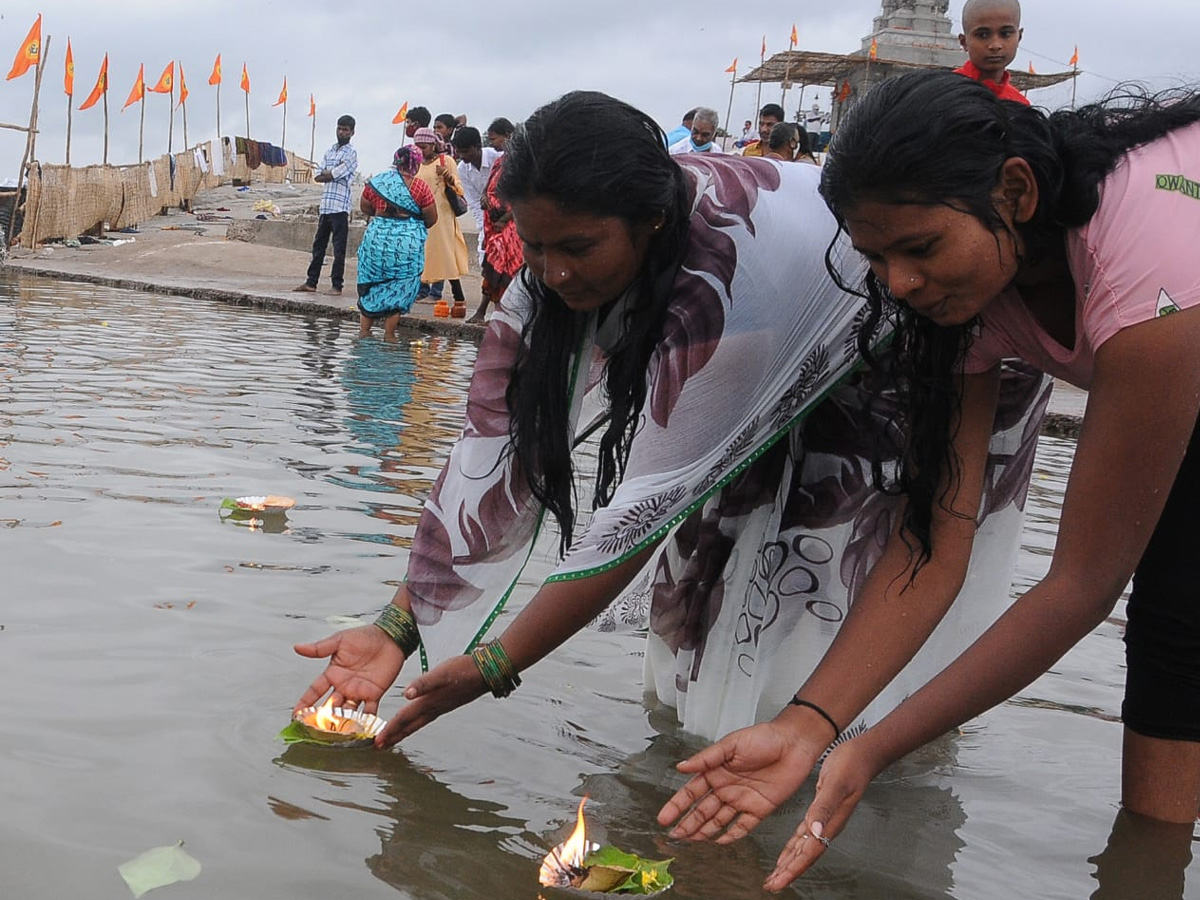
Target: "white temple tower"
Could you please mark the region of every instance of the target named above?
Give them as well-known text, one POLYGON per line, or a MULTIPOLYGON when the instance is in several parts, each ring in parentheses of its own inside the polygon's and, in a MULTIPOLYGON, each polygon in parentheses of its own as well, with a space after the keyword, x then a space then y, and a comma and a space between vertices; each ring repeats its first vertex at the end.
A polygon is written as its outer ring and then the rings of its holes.
POLYGON ((961 66, 966 59, 948 14, 949 0, 883 0, 881 14, 874 19, 873 33, 862 39, 862 53, 868 53, 872 39, 878 40, 878 57, 897 62, 953 68, 961 66))

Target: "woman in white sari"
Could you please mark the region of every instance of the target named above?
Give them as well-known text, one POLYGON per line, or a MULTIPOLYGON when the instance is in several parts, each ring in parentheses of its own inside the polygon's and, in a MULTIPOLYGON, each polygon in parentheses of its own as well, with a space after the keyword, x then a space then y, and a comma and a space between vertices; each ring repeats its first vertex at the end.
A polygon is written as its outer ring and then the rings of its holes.
POLYGON ((374 712, 407 658, 419 653, 427 673, 413 680, 376 745, 385 747, 488 691, 503 697, 520 684, 520 674, 607 609, 608 621, 650 619, 646 689, 677 712, 685 729, 713 738, 753 722, 776 719, 789 743, 788 761, 801 781, 834 739, 861 730, 924 683, 1005 608, 1037 429, 1049 390, 1039 374, 1017 371, 1007 380, 996 421, 958 423, 959 440, 991 442, 986 464, 956 475, 984 489, 981 509, 958 509, 952 487, 932 527, 932 542, 976 540, 970 571, 918 567, 898 525, 903 499, 882 490, 896 443, 894 411, 860 370, 861 352, 881 345, 863 301, 829 279, 825 259, 843 271, 855 265, 847 244, 827 245, 838 229, 817 193, 818 169, 736 157, 669 157, 653 120, 602 93, 566 94, 532 115, 510 148, 499 190, 511 204, 527 262, 488 327, 469 394, 465 429, 425 507, 410 554, 407 580, 376 623, 295 648, 303 656, 331 659, 297 705, 310 705, 324 696, 374 712), (557 522, 565 555, 554 573, 496 640, 480 645, 508 598, 547 514, 557 522), (601 435, 592 516, 578 530, 572 442, 584 433, 601 435), (641 590, 625 591, 643 568, 648 574, 641 590), (946 615, 964 582, 969 593, 946 615))

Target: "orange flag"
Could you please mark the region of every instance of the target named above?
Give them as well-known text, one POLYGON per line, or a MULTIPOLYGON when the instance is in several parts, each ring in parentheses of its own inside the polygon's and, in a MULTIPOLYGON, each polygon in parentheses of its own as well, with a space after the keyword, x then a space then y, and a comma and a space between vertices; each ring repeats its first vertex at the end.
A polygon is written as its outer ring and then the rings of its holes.
POLYGON ((277 100, 272 106, 279 106, 286 103, 288 98, 287 93, 287 85, 286 78, 285 76, 282 89, 277 100))
POLYGON ((108 56, 105 54, 96 83, 90 94, 84 102, 78 109, 85 110, 93 106, 107 92, 108 84, 108 56))
POLYGON ((144 65, 139 65, 139 72, 134 85, 121 111, 138 101, 144 100, 145 87, 144 78, 144 65))
POLYGON ((212 72, 208 80, 209 85, 219 85, 222 79, 221 64, 221 55, 217 53, 212 72))
POLYGON ((848 80, 844 81, 838 97, 839 102, 844 102, 851 96, 852 90, 848 80))
POLYGON ((733 61, 729 67, 724 71, 728 73, 736 74, 737 68, 737 57, 735 57, 733 61))
POLYGON ((314 95, 310 94, 310 108, 308 114, 309 118, 315 116, 316 107, 314 95))
POLYGON ((243 91, 248 94, 250 91, 250 82, 246 63, 244 63, 241 77, 240 86, 243 91))
POLYGON ((1028 70, 1029 74, 1033 75, 1037 74, 1031 61, 1028 65, 1028 70))
POLYGON ((877 40, 873 38, 870 46, 869 53, 869 58, 873 61, 877 59, 878 53, 878 47, 877 40))
POLYGON ((6 80, 10 80, 24 75, 28 69, 37 65, 39 61, 42 43, 41 34, 42 15, 40 13, 16 55, 11 69, 7 76, 6 80))
MULTIPOLYGON (((1073 67, 1077 66, 1079 61, 1079 54, 1077 45, 1075 45, 1073 54, 1068 63, 1073 67)), ((10 78, 13 77, 10 73, 10 78)))
POLYGON ((68 37, 67 45, 64 80, 64 91, 68 97, 73 97, 73 90, 75 69, 70 38, 68 37))
POLYGON ((180 60, 179 67, 179 106, 183 105, 187 98, 189 93, 186 84, 182 63, 180 60))
POLYGON ((158 81, 153 87, 149 88, 152 92, 165 93, 172 93, 174 82, 174 61, 171 61, 164 69, 158 81))
POLYGON ((795 48, 798 43, 798 36, 797 29, 795 24, 793 24, 790 37, 790 47, 795 48))
POLYGON ((763 37, 761 48, 761 57, 765 58, 766 53, 767 51, 765 35, 763 37))
POLYGON ((406 120, 408 112, 408 104, 406 100, 392 121, 393 124, 403 124, 406 120))

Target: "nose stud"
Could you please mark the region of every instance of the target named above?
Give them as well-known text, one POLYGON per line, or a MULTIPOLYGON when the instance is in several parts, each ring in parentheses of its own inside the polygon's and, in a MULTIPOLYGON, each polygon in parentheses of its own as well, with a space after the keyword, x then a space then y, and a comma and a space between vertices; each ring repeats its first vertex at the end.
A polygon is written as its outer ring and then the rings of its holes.
POLYGON ((566 270, 562 270, 560 273, 560 278, 565 278, 568 274, 566 270))

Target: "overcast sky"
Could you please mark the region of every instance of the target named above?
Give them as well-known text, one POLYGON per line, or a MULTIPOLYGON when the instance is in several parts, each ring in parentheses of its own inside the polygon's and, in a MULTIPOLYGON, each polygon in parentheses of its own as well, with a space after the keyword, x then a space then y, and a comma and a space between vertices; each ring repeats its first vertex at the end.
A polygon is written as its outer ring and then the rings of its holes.
MULTIPOLYGON (((139 106, 120 112, 143 62, 149 87, 172 58, 182 62, 190 95, 186 106, 191 144, 216 134, 216 89, 206 84, 216 54, 222 54, 224 78, 220 91, 222 133, 246 133, 246 98, 238 86, 243 62, 248 63, 250 132, 253 138, 279 144, 283 128, 282 107, 272 108, 286 75, 289 95, 286 144, 303 156, 309 152, 312 120, 307 117, 309 94, 316 96, 317 155, 332 141, 337 116, 348 112, 357 118, 356 146, 365 172, 386 167, 403 131, 390 121, 403 103, 426 105, 433 112, 465 113, 481 129, 496 115, 519 121, 543 103, 573 88, 600 89, 646 110, 669 130, 691 105, 712 105, 724 119, 731 88, 725 69, 737 56, 741 74, 756 65, 764 32, 769 53, 784 50, 794 21, 802 49, 847 53, 859 48, 881 6, 878 0, 753 5, 727 0, 645 0, 639 3, 532 0, 466 0, 437 4, 385 4, 377 0, 196 2, 168 0, 47 1, 0 5, 0 74, 5 72, 37 14, 43 13, 43 37, 51 37, 43 79, 36 156, 46 164, 64 161, 67 99, 63 90, 64 57, 69 36, 76 66, 72 143, 74 165, 101 162, 104 116, 100 104, 82 113, 78 107, 93 88, 103 55, 109 53, 110 164, 137 162, 139 106)), ((1200 34, 1200 2, 1189 0, 1025 0, 1025 39, 1013 68, 1064 71, 1076 43, 1080 54, 1079 99, 1095 98, 1122 80, 1139 80, 1159 87, 1200 81, 1195 35, 1200 34)), ((22 78, 0 83, 0 123, 27 124, 34 85, 33 70, 22 78)), ((145 153, 148 158, 167 151, 168 97, 148 92, 145 105, 145 153)), ((0 181, 15 178, 24 146, 24 134, 0 129, 0 181)), ((753 115, 757 85, 739 83, 733 95, 734 126, 753 115)), ((1070 103, 1070 85, 1031 92, 1034 103, 1052 108, 1070 103)), ((181 113, 176 108, 174 148, 183 144, 181 113)), ((762 102, 779 100, 780 88, 765 85, 762 102)), ((952 0, 950 12, 957 33, 962 1, 952 0)), ((799 90, 788 95, 789 112, 798 108, 799 90)), ((828 89, 820 90, 820 101, 828 106, 828 89)))

